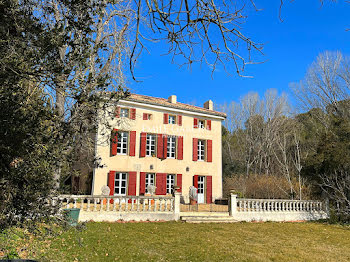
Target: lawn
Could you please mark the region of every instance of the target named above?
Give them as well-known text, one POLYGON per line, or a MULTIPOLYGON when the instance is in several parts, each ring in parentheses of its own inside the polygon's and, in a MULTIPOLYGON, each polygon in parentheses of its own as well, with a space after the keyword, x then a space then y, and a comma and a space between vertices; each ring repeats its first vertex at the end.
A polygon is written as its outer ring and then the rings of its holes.
POLYGON ((148 223, 91 223, 86 223, 86 228, 81 231, 71 229, 55 237, 49 237, 39 240, 35 236, 25 240, 22 236, 15 240, 0 238, 3 247, 17 242, 18 247, 22 247, 21 256, 34 257, 42 261, 236 261, 350 261, 350 227, 330 225, 317 223, 244 223, 222 224, 188 224, 180 222, 148 223))

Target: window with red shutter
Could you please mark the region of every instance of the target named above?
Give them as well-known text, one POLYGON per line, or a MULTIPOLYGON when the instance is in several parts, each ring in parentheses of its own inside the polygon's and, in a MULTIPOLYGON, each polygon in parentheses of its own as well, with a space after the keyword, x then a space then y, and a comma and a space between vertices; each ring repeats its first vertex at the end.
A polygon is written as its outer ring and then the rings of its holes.
POLYGON ((212 203, 212 176, 207 176, 206 179, 206 201, 208 204, 212 203))
POLYGON ((129 172, 128 175, 128 195, 132 196, 136 196, 136 182, 137 172, 129 172))
POLYGON ((198 119, 196 118, 194 118, 194 128, 198 128, 198 119))
POLYGON ((182 174, 177 174, 176 183, 176 185, 180 188, 176 191, 178 192, 182 192, 182 174))
POLYGON ((111 143, 110 141, 111 147, 111 151, 110 155, 113 156, 117 155, 118 138, 118 129, 113 129, 113 131, 111 133, 111 143))
POLYGON ((145 193, 146 187, 145 189, 146 177, 146 172, 140 172, 140 186, 139 193, 140 195, 144 195, 145 193))
POLYGON ((131 108, 130 111, 130 119, 135 120, 136 118, 136 109, 135 108, 131 108))
POLYGON ((194 175, 193 178, 193 186, 198 189, 198 175, 194 175))
POLYGON ((148 114, 147 113, 143 113, 143 120, 148 120, 148 114))
POLYGON ((157 134, 157 156, 159 159, 163 159, 163 135, 161 134, 157 134))
POLYGON ((168 124, 168 114, 166 113, 164 113, 163 118, 163 122, 164 124, 168 124))
POLYGON ((207 140, 207 162, 212 162, 212 140, 207 140))
POLYGON ((166 159, 167 157, 167 135, 163 135, 163 159, 166 159))
POLYGON ((129 155, 131 156, 135 156, 136 142, 136 131, 130 131, 130 136, 129 151, 129 155))
POLYGON ((211 120, 207 120, 207 126, 206 124, 207 130, 211 130, 211 120))
POLYGON ((110 189, 110 195, 112 196, 114 195, 115 185, 115 173, 117 172, 113 171, 109 171, 108 178, 108 186, 110 189))
POLYGON ((193 161, 197 161, 198 159, 198 140, 197 138, 193 138, 193 161))
POLYGON ((183 138, 184 137, 180 136, 178 137, 177 138, 177 159, 179 160, 183 160, 183 138))
POLYGON ((166 195, 166 181, 167 175, 164 173, 157 173, 156 176, 156 195, 166 195))
POLYGON ((177 117, 178 121, 178 125, 181 126, 182 126, 182 115, 178 115, 177 117))
POLYGON ((146 145, 147 133, 142 132, 141 134, 140 145, 140 157, 145 157, 146 155, 146 145))

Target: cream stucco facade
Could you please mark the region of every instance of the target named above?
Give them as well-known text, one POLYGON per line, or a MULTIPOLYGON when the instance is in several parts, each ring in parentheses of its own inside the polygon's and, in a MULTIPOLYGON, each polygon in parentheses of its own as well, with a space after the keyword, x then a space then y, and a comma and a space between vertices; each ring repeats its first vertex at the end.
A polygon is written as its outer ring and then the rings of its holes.
MULTIPOLYGON (((118 101, 118 108, 136 109, 135 120, 125 117, 120 117, 112 118, 106 113, 100 114, 100 119, 104 118, 108 120, 110 127, 100 124, 97 129, 95 152, 96 158, 100 160, 99 167, 94 169, 93 176, 92 195, 101 195, 101 190, 104 185, 108 185, 108 175, 111 170, 118 172, 136 172, 136 195, 140 195, 140 172, 151 173, 182 174, 182 192, 183 200, 187 203, 189 200, 189 187, 193 185, 193 176, 212 176, 212 201, 222 197, 222 129, 222 122, 225 116, 217 114, 213 111, 207 110, 203 112, 199 110, 191 109, 191 106, 176 108, 176 102, 171 103, 169 97, 169 107, 167 104, 145 103, 133 100, 124 100, 118 101), (141 133, 164 134, 183 137, 183 159, 160 159, 155 156, 150 156, 140 157, 141 139, 141 133), (111 155, 110 137, 112 129, 118 129, 118 131, 136 131, 135 156, 123 155, 111 155), (208 140, 212 140, 212 162, 202 161, 193 161, 193 138, 208 140), (174 115, 177 116, 181 115, 182 120, 182 124, 164 124, 164 114, 174 115), (194 118, 211 121, 211 129, 201 128, 194 128, 194 118), (144 120, 144 113, 151 114, 151 119, 144 120)), ((110 112, 114 112, 116 105, 111 105, 110 112)))

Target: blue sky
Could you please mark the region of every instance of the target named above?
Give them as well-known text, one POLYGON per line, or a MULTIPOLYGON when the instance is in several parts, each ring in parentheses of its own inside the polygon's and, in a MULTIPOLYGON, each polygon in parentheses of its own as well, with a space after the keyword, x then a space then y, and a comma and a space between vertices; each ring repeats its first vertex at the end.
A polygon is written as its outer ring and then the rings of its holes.
POLYGON ((319 53, 327 50, 334 51, 339 50, 345 54, 350 54, 350 31, 345 30, 350 27, 350 5, 341 1, 334 3, 330 1, 321 5, 318 0, 296 0, 292 3, 288 2, 283 6, 282 13, 283 23, 279 19, 279 0, 257 0, 256 4, 262 11, 249 13, 248 21, 243 27, 244 32, 250 36, 256 41, 265 44, 263 51, 265 56, 255 56, 257 61, 267 61, 263 64, 249 65, 244 74, 253 76, 253 78, 241 78, 234 74, 230 75, 220 70, 212 76, 209 68, 205 65, 194 65, 191 70, 172 64, 170 56, 163 56, 165 45, 161 43, 153 44, 148 44, 151 54, 144 52, 136 68, 136 75, 141 82, 137 83, 130 80, 129 85, 132 92, 147 95, 166 98, 173 94, 177 94, 179 102, 192 103, 201 106, 206 100, 211 99, 216 103, 235 101, 247 93, 253 91, 263 94, 267 89, 274 88, 282 92, 288 93, 292 101, 294 101, 289 89, 289 83, 301 80, 305 74, 308 67, 315 59, 319 53))

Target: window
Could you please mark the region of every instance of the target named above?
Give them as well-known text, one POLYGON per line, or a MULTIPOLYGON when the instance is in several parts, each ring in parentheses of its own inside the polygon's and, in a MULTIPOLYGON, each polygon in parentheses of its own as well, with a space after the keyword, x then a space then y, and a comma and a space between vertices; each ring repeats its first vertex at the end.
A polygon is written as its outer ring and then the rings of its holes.
POLYGON ((167 194, 173 194, 174 190, 175 182, 175 175, 173 174, 168 174, 167 177, 167 185, 166 183, 167 189, 167 194))
POLYGON ((143 120, 151 120, 152 118, 152 114, 147 113, 143 113, 143 120))
POLYGON ((152 134, 147 134, 146 145, 146 156, 155 156, 156 140, 156 136, 152 134))
POLYGON ((205 141, 203 140, 198 140, 198 161, 204 161, 205 159, 205 141))
POLYGON ((146 189, 146 193, 150 193, 148 191, 148 186, 149 186, 153 185, 154 187, 154 179, 155 175, 151 173, 147 173, 146 176, 146 180, 145 185, 146 189))
POLYGON ((119 132, 118 135, 117 153, 118 154, 125 155, 127 154, 128 142, 128 132, 119 132))
POLYGON ((116 173, 115 176, 115 188, 114 195, 125 196, 126 194, 127 186, 127 173, 116 173))
POLYGON ((203 120, 199 120, 198 123, 198 127, 204 129, 205 127, 205 121, 203 120))
POLYGON ((169 136, 167 139, 167 158, 175 158, 176 146, 176 137, 172 136, 169 136))
POLYGON ((169 119, 168 123, 171 124, 176 124, 176 116, 172 115, 169 115, 169 119))
POLYGON ((129 109, 123 108, 120 110, 120 113, 121 117, 129 117, 129 109))

